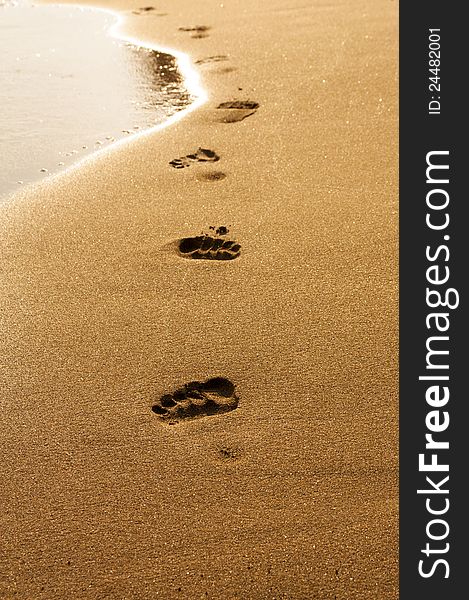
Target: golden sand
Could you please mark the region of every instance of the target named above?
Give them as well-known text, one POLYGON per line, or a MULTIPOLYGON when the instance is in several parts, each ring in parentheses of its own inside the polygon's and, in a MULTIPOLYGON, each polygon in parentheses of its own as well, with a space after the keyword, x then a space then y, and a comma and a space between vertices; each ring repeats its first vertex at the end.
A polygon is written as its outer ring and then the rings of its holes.
POLYGON ((398 594, 397 299, 397 8, 393 1, 217 0, 158 0, 155 11, 131 11, 146 3, 111 0, 100 4, 124 12, 126 35, 188 53, 208 95, 207 102, 171 126, 114 148, 51 180, 25 190, 1 208, 2 319, 1 504, 0 598, 21 600, 126 599, 396 599, 398 594), (167 426, 150 410, 158 399, 186 382, 222 376, 235 383, 240 402, 234 411, 167 426), (229 261, 185 260, 174 249, 174 241, 206 231, 210 225, 230 228, 228 237, 242 245, 240 257, 229 261), (260 104, 256 112, 237 122, 226 122, 226 109, 215 108, 222 102, 249 99, 260 104), (215 151, 221 159, 174 170, 168 163, 201 147, 215 151))

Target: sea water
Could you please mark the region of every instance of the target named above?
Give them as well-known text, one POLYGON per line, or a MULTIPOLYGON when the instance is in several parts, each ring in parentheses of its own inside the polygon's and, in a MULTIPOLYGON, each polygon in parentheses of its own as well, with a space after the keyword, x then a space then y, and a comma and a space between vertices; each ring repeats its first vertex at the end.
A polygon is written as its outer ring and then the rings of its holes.
POLYGON ((34 5, 26 1, 0 0, 0 198, 4 201, 7 195, 25 185, 62 170, 87 154, 161 123, 193 101, 173 56, 125 42, 110 34, 117 17, 113 13, 67 5, 34 5))

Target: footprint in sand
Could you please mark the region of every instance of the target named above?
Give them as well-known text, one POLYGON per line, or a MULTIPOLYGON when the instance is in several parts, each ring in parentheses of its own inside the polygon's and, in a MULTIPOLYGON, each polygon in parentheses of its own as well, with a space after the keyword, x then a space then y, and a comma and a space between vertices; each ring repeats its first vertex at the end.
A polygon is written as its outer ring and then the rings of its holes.
POLYGON ((216 377, 203 382, 195 381, 186 384, 171 394, 164 394, 159 401, 153 405, 152 410, 164 424, 176 424, 181 421, 216 415, 231 411, 237 408, 239 400, 236 394, 234 384, 226 378, 216 377))
POLYGON ((226 123, 238 122, 254 114, 259 107, 259 103, 248 100, 234 100, 221 103, 217 106, 217 110, 220 110, 220 121, 226 123))
POLYGON ((221 159, 213 150, 206 149, 199 147, 196 152, 173 160, 168 163, 174 168, 179 169, 188 167, 195 162, 216 162, 221 159))
POLYGON ((143 13, 150 12, 155 10, 155 7, 151 6, 147 6, 143 7, 140 7, 132 11, 133 14, 139 15, 143 13))
POLYGON ((220 460, 226 462, 230 462, 237 461, 241 458, 243 454, 243 450, 239 447, 235 446, 225 446, 218 447, 216 454, 219 461, 220 460))
MULTIPOLYGON (((132 11, 133 14, 138 15, 139 15, 154 11, 156 10, 155 7, 151 6, 144 6, 146 7, 141 7, 137 9, 132 11)), ((155 15, 158 16, 165 16, 168 14, 166 13, 159 13, 155 15)))
POLYGON ((226 74, 236 72, 237 68, 233 66, 228 66, 218 65, 228 60, 228 56, 224 55, 215 55, 196 60, 195 64, 202 66, 211 66, 210 73, 217 74, 226 74))
POLYGON ((224 227, 215 228, 211 227, 213 233, 184 238, 179 241, 177 247, 179 255, 188 259, 217 260, 233 260, 239 257, 241 252, 241 246, 237 242, 230 240, 226 240, 224 236, 228 233, 228 229, 224 227))
POLYGON ((191 37, 199 39, 208 37, 209 34, 207 33, 211 28, 210 26, 202 25, 197 25, 199 26, 185 27, 179 27, 179 31, 187 32, 191 32, 191 37))
POLYGON ((199 173, 196 177, 196 179, 200 181, 206 181, 213 182, 220 181, 226 178, 227 177, 226 173, 225 173, 221 171, 209 171, 211 172, 207 172, 199 173))
POLYGON ((237 69, 236 67, 232 67, 226 66, 228 67, 223 67, 216 69, 212 70, 212 73, 219 74, 226 74, 233 73, 237 71, 237 69))
POLYGON ((214 63, 226 61, 228 60, 228 56, 226 55, 214 55, 212 56, 206 57, 195 61, 195 64, 199 64, 200 65, 214 63))

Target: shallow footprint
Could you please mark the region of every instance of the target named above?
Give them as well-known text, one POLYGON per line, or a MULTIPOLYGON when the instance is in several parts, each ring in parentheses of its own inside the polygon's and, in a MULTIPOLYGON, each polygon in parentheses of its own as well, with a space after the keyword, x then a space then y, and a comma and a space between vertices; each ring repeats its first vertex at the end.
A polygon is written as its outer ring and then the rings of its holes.
POLYGON ((237 69, 236 67, 232 67, 226 66, 228 67, 222 67, 214 69, 211 72, 215 74, 227 74, 232 73, 237 71, 237 69))
POLYGON ((144 6, 146 7, 141 7, 136 9, 132 11, 133 13, 139 15, 143 13, 150 12, 155 10, 155 7, 151 6, 144 6))
POLYGON ((211 63, 222 62, 228 60, 228 56, 226 55, 215 55, 207 57, 195 61, 195 64, 207 64, 211 63))
POLYGON ((180 421, 216 415, 231 411, 238 407, 239 399, 236 394, 234 384, 228 379, 221 377, 214 377, 203 382, 195 381, 186 384, 172 393, 163 395, 158 402, 153 405, 152 410, 162 422, 169 424, 176 424, 180 421))
POLYGON ((227 177, 226 173, 225 173, 221 171, 210 171, 208 172, 204 172, 197 175, 196 179, 200 181, 206 181, 213 182, 220 181, 226 178, 227 177))
POLYGON ((259 107, 259 103, 248 100, 244 101, 240 100, 234 100, 221 103, 217 106, 217 110, 221 110, 221 122, 228 123, 238 122, 254 114, 259 107))
POLYGON ((219 460, 226 462, 231 462, 239 460, 243 456, 243 452, 241 448, 236 446, 225 446, 218 447, 216 455, 217 454, 218 461, 219 460))
POLYGON ((174 168, 180 169, 188 167, 194 162, 216 162, 220 160, 220 158, 213 150, 206 149, 199 147, 196 152, 173 160, 168 163, 174 168))
POLYGON ((202 25, 198 25, 200 26, 186 27, 179 27, 179 31, 190 32, 192 33, 191 37, 194 38, 204 38, 208 37, 208 33, 207 33, 211 28, 210 26, 202 25))

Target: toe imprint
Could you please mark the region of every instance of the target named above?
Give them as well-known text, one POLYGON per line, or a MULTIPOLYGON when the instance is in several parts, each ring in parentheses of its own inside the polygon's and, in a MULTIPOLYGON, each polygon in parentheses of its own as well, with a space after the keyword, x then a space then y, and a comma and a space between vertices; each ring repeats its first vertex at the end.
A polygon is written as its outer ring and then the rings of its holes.
POLYGON ((191 163, 190 162, 186 157, 182 157, 177 159, 173 159, 169 164, 173 167, 177 169, 181 169, 184 168, 189 167, 191 163))
POLYGON ((231 411, 237 408, 239 400, 236 393, 234 384, 228 379, 221 377, 215 377, 202 382, 194 381, 186 384, 171 394, 166 394, 152 407, 152 411, 158 416, 161 421, 170 424, 175 424, 183 420, 212 416, 231 411))

